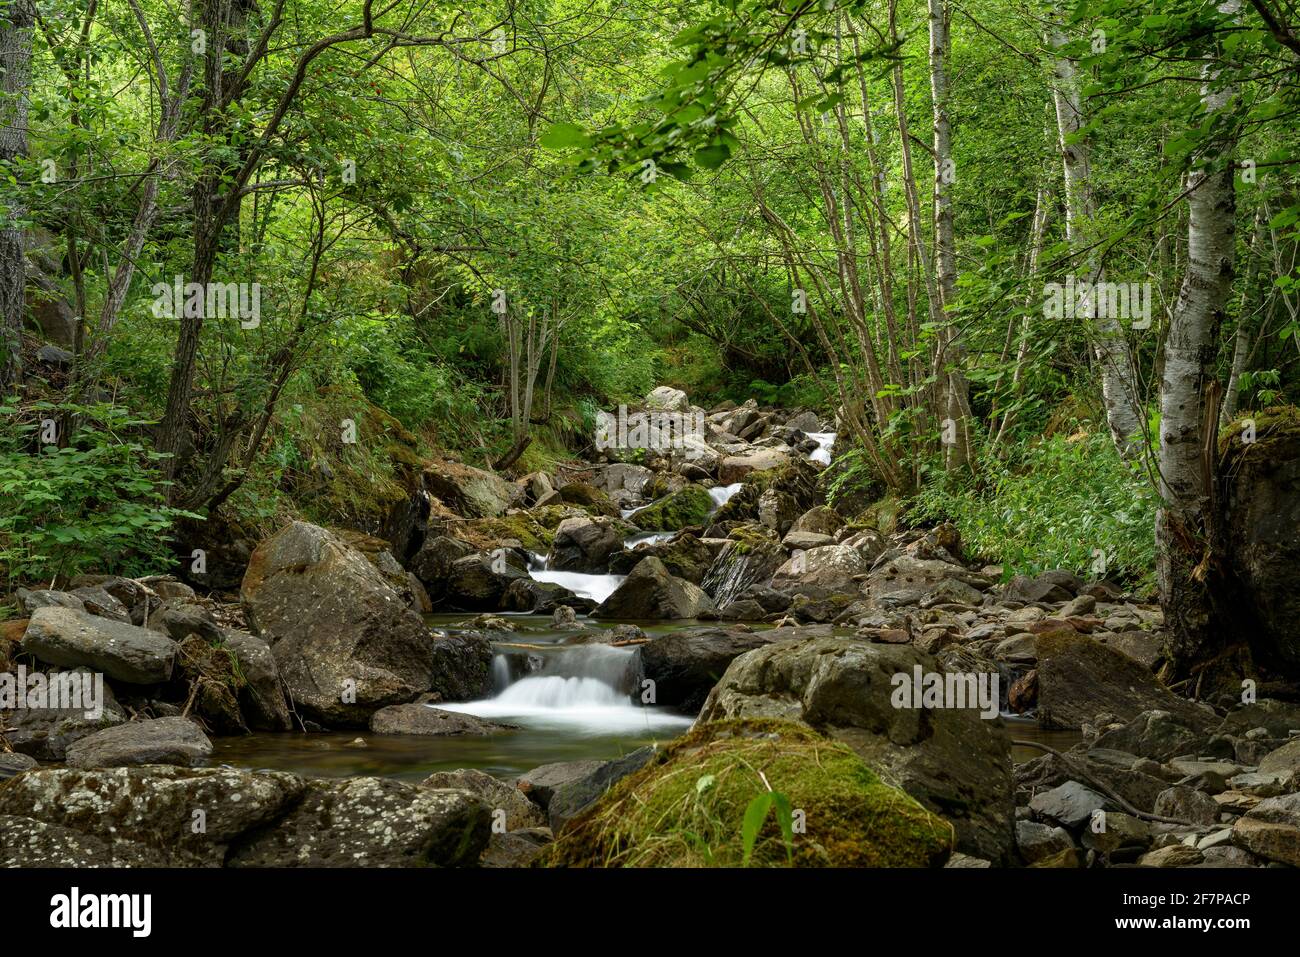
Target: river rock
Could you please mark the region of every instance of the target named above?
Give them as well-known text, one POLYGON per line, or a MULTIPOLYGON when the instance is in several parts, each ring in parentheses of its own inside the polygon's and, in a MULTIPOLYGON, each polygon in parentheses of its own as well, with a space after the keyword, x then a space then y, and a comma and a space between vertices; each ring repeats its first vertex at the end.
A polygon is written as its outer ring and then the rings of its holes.
POLYGON ((39 608, 65 608, 81 611, 85 610, 84 602, 76 596, 64 591, 49 589, 42 589, 30 590, 23 588, 18 588, 14 595, 22 612, 30 617, 39 608))
POLYGON ((649 557, 642 560, 612 594, 594 610, 593 616, 601 618, 644 619, 683 619, 716 616, 716 608, 712 600, 700 587, 671 575, 659 558, 649 557))
POLYGON ((38 766, 37 760, 29 755, 17 752, 0 752, 0 781, 38 766))
POLYGON ((1194 847, 1180 843, 1166 845, 1141 856, 1137 862, 1139 866, 1164 868, 1193 866, 1202 862, 1204 858, 1202 852, 1194 847))
POLYGON ((587 573, 603 573, 608 569, 610 557, 622 551, 624 538, 628 530, 627 524, 607 517, 573 517, 562 520, 556 528, 553 545, 548 562, 550 568, 587 573))
POLYGON ((33 770, 0 785, 0 867, 222 866, 230 845, 240 836, 257 830, 288 810, 304 792, 305 784, 298 776, 280 772, 253 772, 228 768, 190 769, 162 766, 84 770, 70 768, 33 770), (195 811, 203 811, 203 831, 195 832, 195 811))
POLYGON ((224 640, 225 634, 209 610, 189 599, 179 598, 170 598, 161 601, 150 616, 147 623, 149 629, 167 635, 177 642, 183 641, 192 634, 196 634, 210 643, 217 644, 224 640))
MULTIPOLYGON (((94 715, 83 708, 16 708, 3 718, 6 739, 14 750, 42 761, 63 761, 68 747, 85 736, 121 724, 128 719, 108 683, 103 683, 100 714, 94 715)), ((67 669, 80 672, 82 681, 94 682, 94 674, 88 669, 67 669)), ((46 675, 47 684, 55 676, 52 672, 46 675)))
POLYGON ((547 812, 552 832, 558 834, 565 824, 593 805, 618 781, 645 766, 655 754, 655 748, 649 746, 640 748, 612 761, 603 762, 588 774, 572 777, 555 787, 547 803, 547 812))
POLYGON ((719 467, 719 480, 724 486, 741 481, 752 472, 774 469, 790 461, 790 457, 787 453, 777 449, 758 449, 748 454, 727 456, 723 458, 719 467))
POLYGON ((514 551, 503 549, 470 555, 453 562, 447 572, 445 583, 445 601, 455 608, 468 611, 496 611, 502 608, 504 595, 514 582, 529 579, 528 575, 514 551))
POLYGON ((372 712, 386 705, 408 701, 433 687, 434 635, 385 580, 382 574, 360 553, 323 528, 296 521, 256 548, 243 583, 241 597, 247 620, 256 634, 268 641, 295 708, 328 726, 364 726, 372 712))
POLYGON ((508 730, 514 726, 489 721, 465 714, 443 710, 419 703, 388 706, 377 711, 370 718, 370 731, 379 734, 398 734, 436 736, 484 736, 508 730))
POLYGON ((410 560, 409 568, 429 591, 430 597, 435 602, 441 600, 446 590, 446 580, 453 563, 457 560, 474 554, 474 548, 467 543, 447 536, 435 535, 426 538, 420 548, 410 560))
POLYGON ((1060 856, 1062 852, 1075 850, 1075 845, 1068 831, 1063 828, 1020 819, 1015 825, 1017 849, 1026 863, 1031 865, 1049 858, 1060 856))
POLYGON ((1219 822, 1220 810, 1219 805, 1207 794, 1188 786, 1174 786, 1160 793, 1157 797, 1154 808, 1154 813, 1161 816, 1171 817, 1197 824, 1213 825, 1219 822))
POLYGON ((203 764, 212 754, 212 743, 194 722, 182 717, 166 717, 128 722, 82 737, 67 748, 66 761, 69 767, 85 769, 146 765, 173 765, 190 768, 203 764))
POLYGON ((777 866, 942 867, 952 851, 952 827, 900 791, 883 783, 854 751, 803 726, 786 722, 725 721, 702 724, 656 753, 645 766, 619 781, 605 796, 569 823, 537 861, 548 866, 700 867, 777 866), (764 781, 801 811, 804 824, 786 845, 774 821, 761 829, 748 855, 742 843, 743 822, 755 796, 764 793, 764 781), (708 834, 707 846, 694 836, 708 834))
POLYGON ((293 727, 291 714, 284 694, 277 664, 268 644, 260 639, 243 632, 226 632, 223 644, 235 657, 245 684, 239 691, 240 710, 249 729, 267 731, 289 731, 293 727))
POLYGON ((1014 851, 1010 748, 997 720, 982 720, 976 710, 899 708, 892 703, 895 674, 911 676, 916 665, 927 673, 941 670, 934 658, 910 646, 877 644, 841 637, 812 637, 769 644, 736 657, 707 698, 697 723, 735 718, 774 718, 804 722, 849 745, 869 764, 923 804, 956 826, 958 850, 997 862, 1006 862, 1014 851))
POLYGON ((171 677, 177 646, 172 639, 141 627, 94 616, 86 612, 64 607, 43 607, 34 610, 23 640, 23 650, 50 664, 69 666, 84 666, 119 681, 134 684, 153 684, 166 681, 171 677))
POLYGON ((752 586, 768 584, 776 570, 786 562, 786 553, 773 535, 752 531, 750 526, 732 532, 733 537, 723 546, 701 580, 701 586, 714 600, 719 607, 727 605, 752 586))
POLYGON ((499 811, 504 813, 504 825, 509 832, 545 826, 546 817, 539 808, 514 786, 477 769, 463 769, 451 771, 434 773, 421 782, 421 786, 436 789, 451 789, 469 791, 484 801, 492 811, 495 819, 499 811))
POLYGON ((1264 799, 1235 822, 1233 829, 1233 840, 1236 845, 1244 848, 1261 857, 1300 868, 1300 792, 1286 795, 1264 799))
POLYGON ((672 708, 688 714, 697 713, 713 687, 726 671, 731 662, 741 654, 772 642, 830 634, 828 627, 783 627, 758 632, 711 626, 674 632, 657 637, 636 650, 640 681, 654 681, 655 704, 672 708))
POLYGON ((493 473, 455 462, 445 461, 425 469, 422 478, 424 489, 460 515, 469 518, 487 518, 503 515, 511 503, 511 484, 493 473))
POLYGON ((795 554, 775 571, 772 580, 772 588, 802 594, 818 595, 832 593, 843 593, 856 591, 855 577, 868 571, 867 563, 856 549, 846 545, 826 545, 795 554))
POLYGON ((646 397, 645 404, 648 409, 659 411, 682 412, 689 411, 690 405, 686 392, 666 386, 659 386, 651 391, 646 397))
POLYGON ((1108 712, 1127 722, 1145 711, 1164 710, 1190 728, 1204 728, 1216 720, 1212 714, 1169 691, 1153 675, 1134 660, 1070 629, 1059 629, 1039 635, 1036 641, 1038 664, 1038 721, 1042 728, 1077 729, 1101 712, 1108 712))
POLYGON ((669 493, 628 517, 629 522, 646 531, 673 531, 704 524, 714 507, 709 491, 700 485, 691 484, 669 493))
POLYGON ((1107 807, 1107 798, 1077 781, 1070 780, 1057 787, 1034 796, 1029 803, 1030 810, 1040 817, 1053 821, 1071 830, 1077 830, 1092 819, 1093 814, 1107 807))
POLYGON ((1122 727, 1106 731, 1096 739, 1094 746, 1122 751, 1160 761, 1165 761, 1176 756, 1202 752, 1208 743, 1207 735, 1189 727, 1168 711, 1154 710, 1140 713, 1122 727))
POLYGON ((528 868, 554 838, 549 827, 541 826, 520 829, 503 833, 493 832, 487 849, 480 858, 479 866, 485 868, 528 868))
POLYGON ((580 780, 594 774, 605 762, 597 760, 580 760, 546 764, 533 769, 520 776, 516 783, 517 788, 531 801, 543 810, 546 810, 555 792, 566 784, 580 780))

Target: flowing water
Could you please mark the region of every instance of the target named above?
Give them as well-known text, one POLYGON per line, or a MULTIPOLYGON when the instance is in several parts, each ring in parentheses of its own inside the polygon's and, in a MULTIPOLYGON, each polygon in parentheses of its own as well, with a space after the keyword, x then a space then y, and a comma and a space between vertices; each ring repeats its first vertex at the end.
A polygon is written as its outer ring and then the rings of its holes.
MULTIPOLYGON (((504 614, 518 629, 512 633, 495 632, 491 696, 477 701, 439 705, 445 709, 514 725, 513 729, 486 736, 375 735, 364 731, 324 734, 257 734, 216 739, 213 763, 326 776, 376 775, 418 781, 435 771, 474 767, 508 780, 547 762, 589 759, 612 759, 644 745, 677 737, 689 727, 693 718, 639 702, 634 649, 590 643, 569 643, 584 632, 557 629, 549 615, 504 614)), ((583 597, 601 603, 625 580, 625 576, 549 570, 546 555, 533 553, 528 573, 536 580, 556 583, 583 597)), ((1031 720, 1008 719, 1008 736, 1067 749, 1080 739, 1076 732, 1040 732, 1031 720)), ((651 637, 699 625, 695 621, 637 622, 651 637)), ((835 433, 808 433, 819 445, 809 458, 828 463, 835 433)), ((455 631, 469 616, 462 613, 425 616, 432 627, 455 631)), ((624 543, 627 548, 671 539, 677 532, 651 531, 630 536, 624 543)), ((737 483, 709 489, 717 510, 742 487, 737 483)), ((1043 753, 1030 747, 1013 747, 1013 760, 1020 764, 1043 753)), ((600 624, 585 619, 589 631, 600 624)))
POLYGON ((831 450, 838 434, 834 432, 806 433, 807 437, 816 442, 818 447, 808 455, 810 460, 829 466, 831 459, 831 450))

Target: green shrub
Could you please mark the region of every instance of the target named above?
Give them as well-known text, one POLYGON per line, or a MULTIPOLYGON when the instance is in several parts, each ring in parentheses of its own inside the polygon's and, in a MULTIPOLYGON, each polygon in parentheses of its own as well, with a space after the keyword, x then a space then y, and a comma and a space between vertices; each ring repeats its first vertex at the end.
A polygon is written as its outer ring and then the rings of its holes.
POLYGON ((954 485, 940 480, 924 488, 910 503, 908 520, 951 520, 960 529, 967 552, 1004 566, 1004 575, 1037 573, 1050 568, 1065 568, 1094 578, 1094 564, 1104 552, 1106 577, 1133 580, 1143 587, 1150 586, 1155 561, 1154 520, 1159 498, 1141 467, 1123 462, 1106 433, 1097 432, 1078 439, 1056 435, 1036 445, 1023 447, 1013 462, 981 461, 979 484, 954 485))
POLYGON ((190 514, 165 505, 164 484, 150 466, 161 457, 130 437, 130 433, 150 423, 134 419, 127 410, 106 403, 84 406, 43 402, 23 407, 0 405, 0 416, 12 424, 0 433, 0 571, 10 587, 22 581, 49 581, 88 570, 133 575, 163 570, 174 562, 168 543, 168 532, 176 518, 190 514), (70 415, 76 426, 65 447, 41 443, 42 420, 65 421, 70 415))

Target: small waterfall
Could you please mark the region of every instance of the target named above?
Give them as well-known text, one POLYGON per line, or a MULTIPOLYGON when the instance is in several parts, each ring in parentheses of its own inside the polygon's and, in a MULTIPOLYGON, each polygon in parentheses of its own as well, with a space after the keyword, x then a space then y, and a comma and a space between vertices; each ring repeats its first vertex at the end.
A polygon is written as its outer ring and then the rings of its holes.
POLYGON ((641 544, 648 544, 652 545, 662 541, 670 540, 678 534, 675 530, 666 532, 648 532, 635 535, 629 537, 624 540, 624 548, 630 550, 641 544))
POLYGON ((601 603, 625 580, 626 576, 605 574, 594 574, 555 570, 549 570, 547 556, 542 553, 530 553, 529 574, 535 581, 553 583, 567 589, 577 596, 601 603))
MULTIPOLYGON (((442 709, 488 718, 516 720, 529 725, 575 728, 595 734, 624 730, 678 729, 689 725, 692 719, 636 704, 632 696, 636 680, 635 653, 630 649, 596 645, 562 647, 549 655, 541 673, 528 675, 500 690, 493 698, 474 702, 439 705, 442 709)), ((494 658, 494 674, 505 655, 494 658)))
POLYGON ((501 654, 497 654, 493 656, 492 673, 492 682, 494 690, 499 693, 505 690, 510 684, 510 672, 509 663, 506 656, 501 654))
POLYGON ((715 486, 709 490, 709 494, 714 503, 714 511, 720 508, 736 494, 742 487, 743 483, 738 482, 725 486, 715 486))
POLYGON ((831 460, 831 450, 838 434, 834 432, 808 432, 807 437, 815 441, 818 447, 809 454, 809 460, 823 464, 829 465, 831 460))

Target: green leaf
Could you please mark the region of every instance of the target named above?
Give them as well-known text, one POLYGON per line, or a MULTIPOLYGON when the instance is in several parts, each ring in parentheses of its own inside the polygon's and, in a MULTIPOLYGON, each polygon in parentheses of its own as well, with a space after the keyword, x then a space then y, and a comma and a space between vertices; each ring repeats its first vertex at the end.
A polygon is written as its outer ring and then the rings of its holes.
POLYGON ((757 837, 761 830, 773 801, 773 792, 765 791, 754 798, 748 805, 744 814, 742 825, 742 866, 748 867, 757 837))
POLYGON ((592 143, 591 138, 582 127, 571 123, 562 122, 551 125, 540 138, 540 143, 545 149, 558 150, 572 148, 588 148, 592 143))

